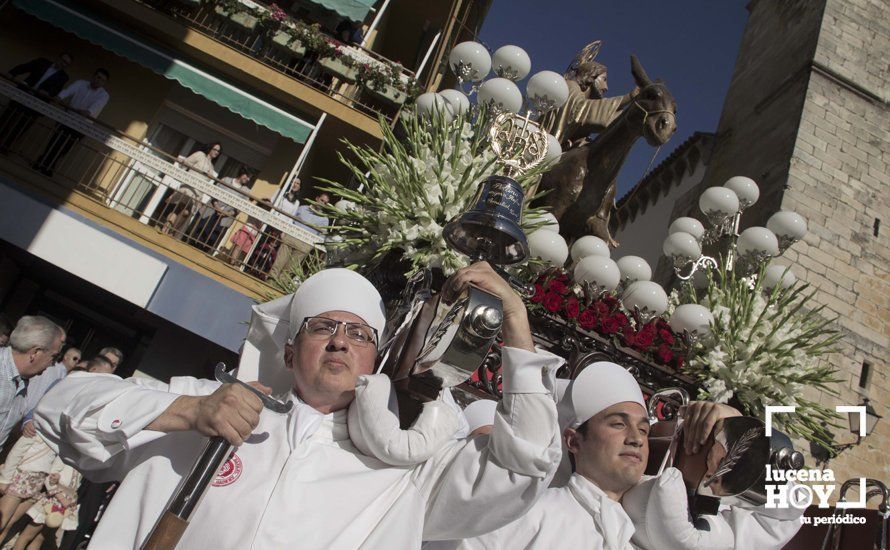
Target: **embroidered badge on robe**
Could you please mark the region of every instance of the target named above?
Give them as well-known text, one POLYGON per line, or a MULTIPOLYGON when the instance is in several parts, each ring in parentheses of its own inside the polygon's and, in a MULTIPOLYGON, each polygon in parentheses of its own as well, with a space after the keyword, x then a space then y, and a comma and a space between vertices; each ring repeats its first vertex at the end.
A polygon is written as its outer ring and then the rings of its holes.
POLYGON ((223 465, 219 469, 216 477, 212 483, 213 487, 223 487, 232 484, 241 476, 243 469, 243 463, 239 456, 234 451, 223 465))

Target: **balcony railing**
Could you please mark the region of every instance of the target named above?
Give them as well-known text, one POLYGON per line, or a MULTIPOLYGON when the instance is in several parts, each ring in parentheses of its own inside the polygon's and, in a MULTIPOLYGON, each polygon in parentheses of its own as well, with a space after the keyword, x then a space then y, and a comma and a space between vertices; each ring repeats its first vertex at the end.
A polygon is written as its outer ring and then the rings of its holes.
POLYGON ((6 103, 0 115, 0 150, 7 160, 41 173, 65 191, 74 191, 97 203, 131 217, 159 232, 152 240, 162 245, 175 240, 191 245, 195 253, 215 258, 260 281, 269 281, 274 277, 286 278, 292 265, 279 266, 272 274, 275 259, 284 246, 300 251, 298 256, 314 250, 323 252, 323 238, 267 201, 259 201, 243 190, 179 164, 175 158, 99 122, 40 99, 6 80, 0 80, 0 99, 6 103))
POLYGON ((195 0, 142 0, 143 3, 200 32, 365 114, 375 118, 381 116, 392 122, 403 102, 413 93, 415 82, 414 73, 359 46, 344 44, 329 36, 322 36, 318 29, 289 18, 279 21, 272 17, 270 9, 251 0, 240 0, 230 12, 220 4, 195 0))

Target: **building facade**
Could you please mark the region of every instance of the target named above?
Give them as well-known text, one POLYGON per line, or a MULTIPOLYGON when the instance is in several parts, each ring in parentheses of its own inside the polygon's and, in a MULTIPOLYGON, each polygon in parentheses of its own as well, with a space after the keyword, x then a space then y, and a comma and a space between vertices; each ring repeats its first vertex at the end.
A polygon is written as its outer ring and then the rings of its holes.
POLYGON ((322 239, 280 209, 285 192, 298 177, 303 205, 326 180, 349 181, 350 173, 337 156, 350 154, 343 142, 378 148, 383 134, 379 120, 394 125, 409 95, 439 82, 443 55, 454 43, 477 32, 489 2, 446 0, 419 3, 408 0, 297 0, 289 2, 202 2, 195 0, 13 0, 0 7, 2 71, 17 69, 17 79, 0 78, 0 313, 12 321, 25 314, 46 314, 61 323, 86 357, 109 345, 120 347, 127 357, 121 375, 140 372, 163 380, 175 374, 209 375, 217 360, 235 364, 253 304, 277 293, 269 272, 281 241, 289 239, 311 251, 322 239), (68 84, 91 78, 99 67, 108 72, 108 102, 94 119, 20 86, 36 60, 54 61, 69 55, 68 84), (215 143, 222 150, 209 160, 213 173, 187 159, 215 143), (248 173, 246 187, 232 184, 241 171, 248 173))

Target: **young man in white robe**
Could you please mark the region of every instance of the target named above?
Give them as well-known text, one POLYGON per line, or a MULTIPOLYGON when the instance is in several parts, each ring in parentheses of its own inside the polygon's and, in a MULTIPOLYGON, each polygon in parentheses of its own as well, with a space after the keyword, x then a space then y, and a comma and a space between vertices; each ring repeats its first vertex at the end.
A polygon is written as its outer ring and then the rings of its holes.
MULTIPOLYGON (((621 504, 627 493, 639 485, 647 464, 649 420, 642 393, 635 379, 623 368, 613 363, 599 362, 586 367, 567 387, 559 405, 561 426, 565 426, 563 443, 575 469, 564 486, 548 489, 525 516, 494 532, 463 541, 460 550, 539 549, 632 550, 638 548, 653 550, 758 549, 781 548, 800 526, 797 516, 772 519, 754 512, 733 508, 713 522, 718 537, 710 537, 696 530, 701 536, 691 533, 696 528, 688 520, 685 488, 677 470, 670 468, 653 480, 659 485, 681 490, 682 499, 673 491, 671 502, 659 498, 636 518, 640 521, 652 516, 659 518, 646 525, 646 539, 635 536, 635 524, 621 504)), ((718 419, 739 414, 729 406, 695 401, 691 406, 693 413, 685 421, 684 428, 698 440, 704 441, 718 419)))
MULTIPOLYGON (((487 435, 491 433, 497 410, 497 401, 486 399, 479 399, 471 403, 464 408, 462 414, 466 423, 462 430, 456 435, 461 439, 487 435)), ((436 541, 425 541, 420 550, 456 550, 461 544, 461 540, 440 540, 436 541)))
MULTIPOLYGON (((254 309, 272 328, 261 335, 252 324, 240 365, 243 369, 280 361, 277 372, 290 368, 292 411, 283 415, 263 410, 260 399, 241 386, 191 378, 173 378, 168 385, 121 379, 113 375, 69 377, 50 392, 37 409, 38 430, 73 464, 96 480, 124 478, 94 536, 92 546, 109 550, 137 548, 145 541, 182 477, 186 474, 207 439, 202 436, 221 436, 237 447, 199 503, 177 548, 298 548, 310 550, 395 549, 419 548, 422 540, 454 539, 488 532, 525 513, 548 484, 561 456, 555 404, 544 383, 563 362, 554 356, 535 353, 523 302, 487 264, 479 263, 459 271, 446 285, 446 295, 454 297, 470 283, 501 298, 504 308, 504 392, 490 437, 458 441, 452 438, 458 421, 447 418, 449 407, 438 407, 430 432, 440 444, 409 460, 372 456, 356 447, 376 437, 351 409, 384 375, 372 375, 377 350, 371 334, 382 334, 385 321, 381 298, 369 281, 349 270, 329 269, 310 277, 297 290, 287 313, 254 309)), ((370 410, 392 424, 384 395, 383 405, 372 403, 370 410)), ((279 308, 284 298, 269 303, 279 308)))

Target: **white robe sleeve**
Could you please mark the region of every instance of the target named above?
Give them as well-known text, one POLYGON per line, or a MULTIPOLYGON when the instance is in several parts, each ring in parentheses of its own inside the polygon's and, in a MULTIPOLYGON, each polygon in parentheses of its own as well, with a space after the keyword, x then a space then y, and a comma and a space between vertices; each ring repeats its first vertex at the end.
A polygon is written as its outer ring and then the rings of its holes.
POLYGON ((532 352, 506 347, 502 349, 503 371, 503 397, 498 407, 491 434, 453 443, 440 450, 417 471, 415 482, 426 499, 426 509, 423 540, 445 540, 471 537, 497 529, 525 513, 548 485, 561 456, 561 439, 557 423, 555 402, 542 380, 563 363, 562 359, 552 354, 532 352))
POLYGON ((83 374, 75 373, 65 378, 50 390, 35 409, 35 421, 38 433, 68 463, 84 473, 109 469, 123 470, 128 452, 140 446, 162 437, 165 433, 144 429, 181 395, 207 395, 220 385, 218 382, 187 377, 172 378, 170 385, 144 378, 132 378, 125 380, 110 374, 83 374))
POLYGON ((732 531, 735 543, 734 550, 777 550, 782 548, 792 539, 802 526, 800 519, 805 510, 796 508, 792 506, 788 508, 766 508, 762 506, 745 507, 736 505, 722 511, 716 516, 705 516, 711 525, 724 521, 732 531))
POLYGON ((801 526, 800 520, 803 510, 792 509, 769 509, 762 507, 724 506, 717 515, 704 515, 700 518, 708 524, 707 529, 698 528, 690 522, 685 487, 681 473, 675 468, 668 468, 659 476, 646 479, 623 495, 622 504, 635 526, 633 543, 646 550, 766 550, 780 549, 794 536, 801 526))

